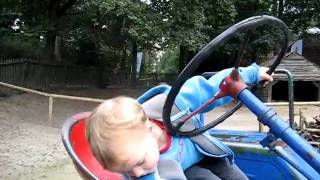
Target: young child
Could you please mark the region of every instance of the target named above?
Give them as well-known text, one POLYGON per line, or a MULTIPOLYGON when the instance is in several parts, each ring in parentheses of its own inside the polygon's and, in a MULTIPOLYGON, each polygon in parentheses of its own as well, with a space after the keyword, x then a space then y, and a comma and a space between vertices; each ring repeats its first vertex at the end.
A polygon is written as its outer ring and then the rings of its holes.
MULTIPOLYGON (((207 179, 219 179, 220 174, 227 174, 232 179, 247 179, 235 165, 231 165, 224 159, 216 163, 226 167, 220 169, 220 171, 226 171, 216 175, 208 170, 203 169, 205 162, 199 162, 204 158, 203 154, 199 152, 192 141, 188 138, 184 137, 175 137, 170 135, 162 123, 156 120, 149 119, 140 104, 135 100, 128 97, 120 96, 106 101, 101 104, 95 109, 87 120, 86 135, 88 142, 95 157, 105 169, 115 172, 125 173, 133 177, 141 177, 155 171, 156 170, 159 159, 172 159, 178 162, 186 173, 188 179, 195 179, 201 176, 207 179), (198 177, 197 172, 201 173, 198 177)), ((267 74, 255 64, 246 68, 242 68, 240 72, 242 79, 248 83, 256 83, 261 80, 272 81, 272 77, 267 74)), ((230 70, 225 70, 218 73, 217 78, 214 76, 207 80, 200 78, 202 83, 212 85, 216 88, 223 78, 230 73, 230 70)), ((192 84, 192 81, 199 81, 199 76, 189 79, 186 84, 192 84)), ((212 97, 215 93, 215 90, 211 89, 212 97)), ((185 92, 183 86, 180 92, 185 92)))

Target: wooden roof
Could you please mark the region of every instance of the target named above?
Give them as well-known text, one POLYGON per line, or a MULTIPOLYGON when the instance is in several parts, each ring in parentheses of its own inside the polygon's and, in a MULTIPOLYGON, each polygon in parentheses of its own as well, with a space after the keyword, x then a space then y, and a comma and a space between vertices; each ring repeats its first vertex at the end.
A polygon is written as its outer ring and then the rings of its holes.
MULTIPOLYGON (((294 82, 295 81, 320 81, 320 66, 308 60, 304 57, 294 53, 282 60, 280 64, 278 65, 277 69, 284 69, 288 70, 292 73, 294 82)), ((274 76, 274 80, 287 80, 287 76, 284 74, 275 74, 274 76)), ((265 66, 271 63, 272 62, 266 62, 261 64, 265 66)))

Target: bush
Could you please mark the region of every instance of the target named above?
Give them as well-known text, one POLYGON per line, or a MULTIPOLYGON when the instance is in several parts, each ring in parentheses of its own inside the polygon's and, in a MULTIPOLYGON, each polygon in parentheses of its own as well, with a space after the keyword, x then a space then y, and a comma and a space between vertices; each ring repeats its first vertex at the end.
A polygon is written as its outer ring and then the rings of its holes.
POLYGON ((160 68, 159 69, 159 73, 177 73, 179 70, 179 52, 178 48, 174 48, 176 49, 167 49, 161 57, 159 63, 160 68))
POLYGON ((0 58, 4 59, 7 58, 29 58, 40 59, 43 55, 43 50, 40 46, 40 40, 34 37, 30 37, 22 36, 20 34, 18 35, 7 37, 5 37, 0 40, 0 58))

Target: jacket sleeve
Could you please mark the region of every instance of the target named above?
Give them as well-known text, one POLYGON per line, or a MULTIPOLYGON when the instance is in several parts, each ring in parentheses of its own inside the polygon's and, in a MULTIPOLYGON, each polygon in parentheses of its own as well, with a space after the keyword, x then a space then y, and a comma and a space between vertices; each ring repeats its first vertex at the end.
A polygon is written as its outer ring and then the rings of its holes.
MULTIPOLYGON (((211 77, 208 80, 201 76, 195 76, 186 81, 186 82, 182 87, 180 91, 176 100, 176 103, 180 110, 183 110, 187 108, 191 111, 193 111, 205 103, 210 99, 215 96, 218 91, 219 93, 219 86, 223 79, 230 74, 232 69, 230 68, 221 71, 211 77)), ((256 83, 260 81, 260 70, 259 66, 255 63, 254 63, 249 66, 244 68, 239 68, 240 75, 243 81, 247 83, 256 83)), ((207 108, 202 112, 207 112, 211 110, 217 106, 223 105, 232 101, 232 97, 225 97, 220 99, 207 108)))

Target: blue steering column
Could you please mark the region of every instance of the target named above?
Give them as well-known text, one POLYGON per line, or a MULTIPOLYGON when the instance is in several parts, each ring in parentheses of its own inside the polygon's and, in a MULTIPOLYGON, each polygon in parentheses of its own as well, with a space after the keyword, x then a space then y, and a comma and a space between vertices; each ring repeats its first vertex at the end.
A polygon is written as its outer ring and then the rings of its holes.
POLYGON ((270 132, 274 137, 260 143, 264 146, 268 146, 276 138, 280 138, 300 156, 311 166, 320 174, 320 153, 305 140, 301 137, 291 128, 289 124, 277 116, 277 113, 270 107, 268 107, 261 102, 252 92, 248 90, 245 83, 241 79, 238 70, 234 69, 229 76, 224 79, 220 85, 220 92, 226 96, 230 96, 239 100, 251 110, 257 117, 258 121, 262 123, 270 128, 270 132))
POLYGON ((320 174, 320 153, 313 147, 304 139, 297 134, 285 121, 278 117, 276 113, 272 108, 265 105, 254 95, 247 89, 243 89, 238 95, 238 99, 244 104, 257 116, 259 121, 270 128, 270 132, 277 138, 281 138, 285 142, 298 154, 307 162, 320 174))

